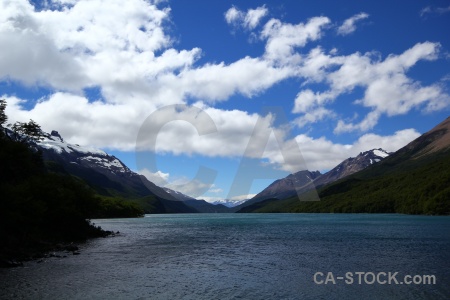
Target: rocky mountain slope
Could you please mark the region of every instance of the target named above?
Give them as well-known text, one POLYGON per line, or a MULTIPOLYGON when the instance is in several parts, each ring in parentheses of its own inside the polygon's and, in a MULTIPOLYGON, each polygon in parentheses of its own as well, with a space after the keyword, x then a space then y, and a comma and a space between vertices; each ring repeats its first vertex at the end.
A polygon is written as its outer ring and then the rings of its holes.
MULTIPOLYGON (((67 173, 82 179, 99 194, 108 197, 119 197, 129 199, 137 203, 145 209, 146 213, 186 213, 203 212, 203 210, 211 210, 206 208, 208 205, 195 199, 172 190, 163 188, 156 185, 150 181, 144 176, 136 173, 129 169, 124 163, 114 156, 107 153, 101 150, 89 147, 84 147, 74 144, 66 143, 57 131, 52 131, 50 134, 42 133, 43 139, 39 141, 35 142, 35 146, 42 151, 43 158, 46 162, 47 166, 51 171, 67 173), (197 205, 200 209, 195 208, 197 205)), ((214 208, 212 204, 208 204, 214 208)))
POLYGON ((316 188, 329 183, 333 182, 350 175, 360 171, 378 162, 387 157, 390 153, 380 148, 374 149, 368 151, 362 152, 357 156, 348 158, 331 170, 322 175, 313 182, 316 188))
POLYGON ((164 187, 164 190, 175 198, 189 206, 195 208, 198 212, 205 213, 228 213, 232 211, 226 206, 220 203, 211 203, 206 201, 202 199, 196 199, 177 191, 164 187))
POLYGON ((282 199, 294 195, 297 191, 308 186, 316 179, 321 176, 321 173, 318 171, 309 172, 311 171, 300 171, 296 173, 291 174, 284 178, 276 181, 271 184, 261 192, 256 195, 252 200, 257 199, 262 199, 275 198, 282 199))
POLYGON ((241 209, 252 204, 270 199, 284 199, 292 197, 310 190, 338 180, 345 177, 362 170, 380 161, 389 155, 388 152, 380 148, 362 152, 358 156, 348 158, 331 170, 322 175, 319 171, 309 172, 311 171, 302 171, 289 175, 282 179, 277 180, 255 196, 255 197, 239 206, 237 210, 241 209))
POLYGON ((245 212, 305 212, 390 213, 423 214, 450 214, 450 118, 448 118, 435 127, 399 150, 385 158, 381 161, 351 175, 319 188, 318 192, 321 201, 309 202, 300 201, 294 197, 287 199, 275 201, 269 199, 257 206, 247 207, 245 212))
POLYGON ((154 195, 167 200, 177 201, 177 199, 158 186, 149 181, 143 176, 132 171, 122 162, 118 158, 98 149, 66 143, 56 130, 49 134, 44 134, 44 139, 36 143, 38 147, 42 150, 44 160, 50 162, 54 162, 64 167, 67 172, 83 179, 101 194, 108 196, 121 196, 126 198, 135 197, 142 197, 150 195, 154 195))

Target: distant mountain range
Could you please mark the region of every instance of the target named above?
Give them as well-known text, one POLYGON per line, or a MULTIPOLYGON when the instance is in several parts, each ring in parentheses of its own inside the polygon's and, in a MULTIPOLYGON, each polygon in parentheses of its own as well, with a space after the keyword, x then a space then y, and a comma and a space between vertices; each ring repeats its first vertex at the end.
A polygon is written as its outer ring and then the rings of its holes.
POLYGON ((333 182, 362 170, 375 163, 380 161, 389 155, 389 153, 383 149, 379 148, 360 153, 357 157, 351 157, 345 160, 334 168, 324 174, 322 174, 318 171, 311 172, 306 170, 291 174, 284 178, 275 181, 261 192, 250 200, 242 204, 235 209, 237 211, 256 203, 270 199, 284 199, 296 196, 316 188, 333 182))
POLYGON ((330 171, 314 180, 320 200, 314 202, 300 201, 311 196, 312 190, 305 189, 301 196, 270 198, 265 199, 241 208, 238 212, 344 212, 429 214, 450 214, 450 117, 437 126, 394 153, 389 154, 381 149, 377 149, 362 153, 355 158, 346 160, 330 171))
POLYGON ((43 140, 36 142, 36 146, 42 151, 43 157, 46 162, 47 166, 51 171, 67 173, 82 179, 99 194, 108 197, 119 197, 136 202, 142 206, 146 213, 185 213, 208 212, 224 212, 228 209, 222 205, 218 206, 210 204, 204 201, 200 201, 175 191, 165 188, 160 187, 151 182, 144 176, 136 173, 129 169, 124 163, 114 156, 110 155, 103 151, 98 149, 66 143, 57 131, 53 131, 49 134, 43 133, 43 140))
POLYGON ((450 121, 448 117, 444 122, 396 152, 391 154, 380 148, 362 152, 358 156, 348 158, 331 170, 322 175, 319 171, 303 170, 275 181, 251 199, 244 201, 233 207, 227 200, 214 204, 185 195, 177 191, 157 186, 142 175, 135 173, 117 158, 101 150, 67 143, 63 139, 56 131, 44 135, 44 139, 35 143, 35 147, 41 150, 48 169, 54 172, 66 173, 81 178, 99 194, 105 197, 119 197, 136 203, 143 207, 146 213, 185 213, 208 212, 298 212, 302 211, 369 212, 445 213, 448 205, 440 200, 429 200, 438 197, 450 197, 450 165, 445 165, 450 159, 450 121), (299 194, 301 199, 312 199, 312 193, 317 191, 321 200, 314 203, 299 202, 299 194), (413 195, 422 201, 420 205, 409 200, 402 200, 404 194, 413 195), (427 190, 423 192, 423 186, 429 186, 429 182, 435 182, 427 190), (422 195, 417 195, 418 191, 422 191, 422 195), (429 173, 432 168, 435 173, 429 173))

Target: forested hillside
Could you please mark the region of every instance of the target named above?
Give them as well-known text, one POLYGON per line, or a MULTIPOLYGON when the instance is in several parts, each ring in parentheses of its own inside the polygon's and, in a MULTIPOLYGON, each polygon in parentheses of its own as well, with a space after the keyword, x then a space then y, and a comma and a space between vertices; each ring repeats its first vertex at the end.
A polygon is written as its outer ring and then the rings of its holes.
MULTIPOLYGON (((40 252, 49 249, 58 242, 70 242, 84 240, 91 237, 104 236, 108 233, 92 225, 89 220, 91 218, 121 216, 140 216, 144 212, 133 203, 122 202, 118 199, 100 198, 82 181, 72 176, 48 171, 43 160, 40 152, 30 147, 29 140, 35 138, 31 135, 20 139, 16 139, 7 134, 3 125, 7 119, 4 113, 4 105, 2 101, 1 112, 2 121, 0 135, 0 262, 13 258, 23 259, 40 252)), ((31 122, 14 125, 19 126, 25 124, 36 124, 31 122)), ((23 126, 25 132, 27 127, 23 126)))

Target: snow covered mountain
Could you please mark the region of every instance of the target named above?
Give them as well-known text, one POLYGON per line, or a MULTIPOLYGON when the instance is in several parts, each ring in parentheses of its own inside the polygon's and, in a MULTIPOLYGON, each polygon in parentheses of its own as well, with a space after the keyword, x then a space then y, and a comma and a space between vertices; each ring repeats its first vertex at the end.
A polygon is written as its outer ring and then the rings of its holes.
POLYGON ((162 187, 162 188, 165 192, 169 194, 176 199, 180 201, 185 201, 194 200, 198 200, 194 198, 184 194, 178 191, 176 191, 166 187, 162 187))
POLYGON ((52 131, 51 134, 43 133, 44 139, 36 142, 37 147, 42 151, 44 160, 48 162, 53 162, 63 167, 66 172, 81 178, 101 194, 108 196, 119 196, 127 198, 134 197, 141 197, 153 195, 163 199, 175 201, 176 199, 161 188, 149 181, 143 176, 132 171, 122 162, 116 157, 101 150, 90 147, 82 147, 78 145, 66 143, 57 131, 52 131))
POLYGON ((228 206, 224 205, 224 203, 216 203, 208 202, 202 199, 196 199, 177 191, 171 189, 166 187, 162 188, 169 194, 173 196, 173 197, 191 207, 195 208, 198 212, 205 213, 227 213, 231 212, 228 206))
POLYGON ((96 148, 88 147, 84 147, 74 144, 66 143, 56 130, 49 133, 42 133, 43 139, 34 143, 34 147, 36 147, 42 151, 43 157, 49 167, 53 171, 62 171, 81 178, 101 195, 110 196, 116 196, 134 199, 152 196, 151 200, 145 200, 144 206, 155 208, 154 212, 162 213, 167 212, 173 213, 212 212, 229 212, 227 207, 220 205, 214 205, 202 200, 198 200, 194 198, 168 188, 159 187, 150 181, 144 176, 136 173, 129 169, 124 163, 114 156, 96 148))
POLYGON ((72 158, 72 163, 77 164, 91 168, 96 168, 117 174, 127 174, 131 176, 135 174, 127 166, 114 156, 109 155, 102 150, 90 147, 82 147, 76 144, 69 144, 64 141, 57 131, 52 131, 51 134, 44 133, 44 139, 37 142, 36 143, 43 151, 45 158, 54 158, 58 155, 72 158))
POLYGON ((362 170, 373 164, 377 163, 389 155, 390 153, 380 148, 360 153, 357 157, 351 157, 345 160, 331 170, 324 174, 322 174, 318 171, 312 172, 306 170, 291 174, 284 178, 275 181, 261 192, 248 201, 238 206, 237 210, 268 199, 286 199, 294 196, 299 192, 305 192, 312 189, 335 181, 362 170))
POLYGON ((219 205, 220 204, 225 206, 229 208, 231 208, 239 205, 243 203, 244 203, 250 199, 237 200, 223 199, 217 199, 219 200, 209 201, 208 202, 215 205, 219 205))
POLYGON ((351 157, 345 160, 338 165, 334 168, 321 176, 314 181, 314 185, 317 187, 330 183, 362 170, 378 162, 387 157, 390 153, 380 148, 374 149, 368 151, 362 152, 356 157, 351 157))

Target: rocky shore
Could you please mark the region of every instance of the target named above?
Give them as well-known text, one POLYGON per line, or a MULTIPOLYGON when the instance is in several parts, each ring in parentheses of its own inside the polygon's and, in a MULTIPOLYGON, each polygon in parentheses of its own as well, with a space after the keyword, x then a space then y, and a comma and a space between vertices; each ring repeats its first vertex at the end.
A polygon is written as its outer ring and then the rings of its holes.
MULTIPOLYGON (((57 243, 55 242, 42 241, 31 243, 15 249, 3 249, 5 253, 0 253, 0 268, 11 268, 24 266, 24 263, 31 261, 36 261, 39 263, 45 261, 45 259, 54 257, 59 258, 64 258, 70 255, 79 255, 81 254, 79 245, 86 241, 88 239, 74 242, 57 243)), ((102 230, 97 236, 88 238, 109 237, 114 237, 120 233, 119 231, 115 232, 102 230)))

